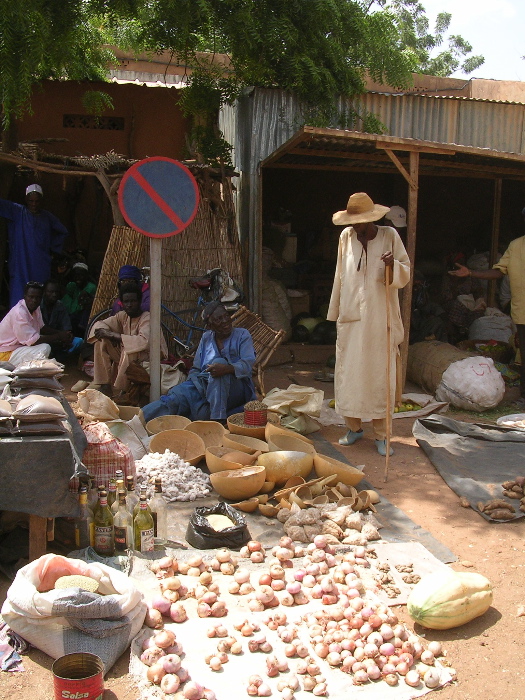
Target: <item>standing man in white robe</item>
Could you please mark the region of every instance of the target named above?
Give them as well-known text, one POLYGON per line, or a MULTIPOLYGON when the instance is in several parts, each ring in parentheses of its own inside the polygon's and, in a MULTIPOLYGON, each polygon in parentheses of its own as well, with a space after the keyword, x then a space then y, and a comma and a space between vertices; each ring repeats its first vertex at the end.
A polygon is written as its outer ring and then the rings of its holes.
POLYGON ((357 193, 350 196, 346 210, 335 212, 332 220, 335 225, 349 225, 340 235, 336 272, 327 319, 337 322, 337 332, 335 378, 335 393, 336 409, 345 419, 349 431, 338 442, 343 445, 352 445, 363 436, 362 421, 372 420, 375 443, 380 455, 386 456, 386 387, 387 357, 390 361, 391 391, 391 406, 395 406, 396 392, 396 374, 400 381, 399 347, 404 336, 397 290, 406 286, 410 278, 410 261, 399 235, 394 228, 373 224, 390 211, 388 207, 375 204, 366 193, 357 193), (391 310, 391 343, 387 351, 386 297, 387 292, 391 310), (390 289, 386 290, 386 266, 390 267, 390 289))

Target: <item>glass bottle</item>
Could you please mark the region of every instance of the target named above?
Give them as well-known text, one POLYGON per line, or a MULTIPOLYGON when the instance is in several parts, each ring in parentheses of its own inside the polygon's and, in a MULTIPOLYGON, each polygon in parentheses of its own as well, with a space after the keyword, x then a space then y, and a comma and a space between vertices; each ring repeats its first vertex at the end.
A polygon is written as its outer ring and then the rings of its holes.
POLYGON ((102 491, 100 497, 99 506, 94 517, 94 548, 97 553, 102 556, 113 556, 114 552, 114 533, 113 516, 107 504, 107 491, 102 491))
POLYGON ((140 552, 148 552, 154 550, 154 528, 153 517, 148 511, 148 507, 146 497, 140 497, 140 507, 139 512, 134 520, 134 537, 135 549, 140 552))
POLYGON ((124 481, 124 474, 123 470, 119 469, 118 468, 115 472, 115 480, 117 481, 121 480, 124 481))
POLYGON ((108 497, 108 505, 111 509, 113 504, 117 499, 117 484, 115 478, 110 478, 109 482, 108 497))
POLYGON ((75 520, 74 526, 75 538, 75 543, 77 548, 83 548, 94 545, 94 525, 92 513, 88 506, 88 493, 86 485, 80 488, 79 499, 80 514, 75 520))
POLYGON ((133 476, 127 476, 126 479, 126 489, 127 487, 126 504, 127 508, 131 515, 133 516, 134 509, 137 504, 139 500, 137 495, 135 491, 134 478, 133 476))
POLYGON ((99 484, 97 488, 97 502, 92 510, 94 518, 95 518, 98 511, 100 507, 100 497, 102 492, 106 492, 107 494, 104 484, 100 483, 99 484))
MULTIPOLYGON (((145 485, 141 485, 139 495, 139 500, 141 496, 145 496, 147 501, 147 486, 145 485)), ((140 499, 135 506, 133 512, 133 518, 135 518, 139 511, 140 507, 140 499)), ((151 512, 151 510, 148 503, 148 512, 152 513, 151 512)))
POLYGON ((93 512, 98 502, 98 493, 97 489, 94 475, 89 474, 89 481, 88 502, 88 506, 93 512))
POLYGON ((111 512, 115 515, 118 510, 119 503, 118 502, 118 498, 120 491, 124 491, 125 496, 126 492, 125 484, 123 479, 116 479, 116 497, 114 502, 111 506, 111 512))
POLYGON ((126 506, 126 492, 123 490, 119 492, 117 503, 118 507, 117 512, 114 518, 114 539, 116 552, 122 552, 128 549, 133 549, 133 519, 126 506))
POLYGON ((154 522, 154 533, 156 537, 162 540, 167 540, 167 505, 162 493, 162 482, 160 476, 155 479, 155 492, 149 503, 150 508, 154 522))

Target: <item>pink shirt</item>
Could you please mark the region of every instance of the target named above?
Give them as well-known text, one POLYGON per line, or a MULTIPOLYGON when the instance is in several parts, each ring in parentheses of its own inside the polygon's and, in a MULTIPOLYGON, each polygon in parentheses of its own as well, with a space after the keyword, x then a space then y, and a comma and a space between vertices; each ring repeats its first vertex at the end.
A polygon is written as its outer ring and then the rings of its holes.
POLYGON ((0 352, 7 352, 12 351, 22 346, 31 346, 40 338, 40 329, 44 326, 40 306, 32 315, 29 311, 23 298, 9 311, 0 323, 0 352))

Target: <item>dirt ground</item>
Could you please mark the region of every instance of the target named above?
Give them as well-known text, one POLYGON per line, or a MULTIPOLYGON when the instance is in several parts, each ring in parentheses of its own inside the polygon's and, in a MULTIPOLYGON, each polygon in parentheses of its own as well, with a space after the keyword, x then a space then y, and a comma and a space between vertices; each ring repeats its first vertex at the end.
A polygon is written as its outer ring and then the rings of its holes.
MULTIPOLYGON (((525 696, 525 666, 521 645, 525 630, 525 617, 517 617, 518 606, 525 604, 524 583, 525 519, 504 524, 490 524, 470 509, 461 507, 458 498, 445 484, 412 436, 413 418, 395 419, 393 445, 396 454, 391 458, 388 482, 384 483, 384 459, 377 454, 371 435, 350 447, 341 447, 336 443, 342 432, 342 428, 323 428, 323 434, 353 464, 364 464, 366 477, 376 490, 405 512, 411 519, 449 547, 459 559, 452 566, 455 570, 476 571, 488 577, 495 589, 493 605, 485 615, 462 627, 442 632, 426 631, 425 638, 441 640, 458 677, 457 683, 438 691, 435 697, 444 700, 523 700, 525 696)), ((52 696, 51 659, 37 650, 32 650, 24 659, 25 673, 2 673, 0 683, 0 700, 29 696, 34 700, 49 700, 52 696)), ((299 365, 285 365, 266 371, 266 387, 286 387, 292 382, 324 389, 326 397, 333 397, 333 384, 316 382, 313 377, 319 366, 299 365)), ((138 697, 134 684, 127 675, 129 655, 127 651, 109 673, 105 682, 105 699, 134 700, 138 697)), ((0 601, 4 600, 10 582, 0 576, 0 601)), ((79 376, 73 369, 63 382, 69 387, 79 376)), ((473 414, 452 416, 458 420, 474 420, 473 414)), ((397 609, 401 618, 409 621, 404 607, 397 609)), ((511 391, 508 399, 517 398, 511 391)))

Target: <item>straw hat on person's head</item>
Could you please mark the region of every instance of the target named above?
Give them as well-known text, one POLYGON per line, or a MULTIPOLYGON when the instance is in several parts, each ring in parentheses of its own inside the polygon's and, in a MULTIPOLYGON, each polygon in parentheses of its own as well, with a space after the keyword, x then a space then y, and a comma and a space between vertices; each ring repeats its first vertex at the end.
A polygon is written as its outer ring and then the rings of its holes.
POLYGON ((346 210, 336 212, 331 219, 335 225, 349 225, 372 222, 379 220, 389 211, 389 207, 377 204, 374 204, 373 200, 364 192, 359 192, 351 195, 348 201, 346 210))

